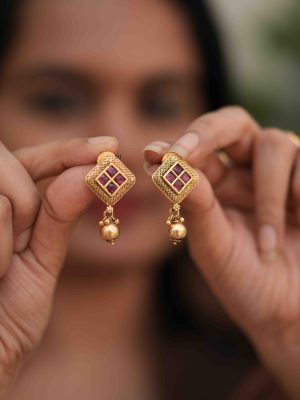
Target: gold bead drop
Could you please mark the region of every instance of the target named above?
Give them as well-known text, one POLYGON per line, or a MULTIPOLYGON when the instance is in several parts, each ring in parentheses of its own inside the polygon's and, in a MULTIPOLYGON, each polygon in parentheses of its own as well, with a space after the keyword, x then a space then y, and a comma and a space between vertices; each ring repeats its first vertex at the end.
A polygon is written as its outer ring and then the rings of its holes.
POLYGON ((180 223, 171 224, 171 225, 169 229, 169 235, 170 239, 181 240, 185 238, 187 234, 187 230, 185 226, 181 223, 180 223))
POLYGON ((113 243, 114 242, 118 239, 120 232, 118 226, 112 223, 111 224, 103 226, 100 231, 101 235, 101 236, 105 241, 113 243))

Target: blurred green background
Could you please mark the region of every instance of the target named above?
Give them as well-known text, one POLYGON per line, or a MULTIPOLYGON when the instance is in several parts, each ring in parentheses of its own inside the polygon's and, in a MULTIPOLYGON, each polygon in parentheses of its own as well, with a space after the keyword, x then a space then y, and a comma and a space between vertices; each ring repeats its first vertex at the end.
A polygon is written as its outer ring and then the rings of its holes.
POLYGON ((288 130, 293 130, 300 134, 300 113, 298 109, 300 102, 300 0, 210 0, 218 21, 230 66, 231 76, 238 102, 244 106, 265 126, 275 126, 288 130))

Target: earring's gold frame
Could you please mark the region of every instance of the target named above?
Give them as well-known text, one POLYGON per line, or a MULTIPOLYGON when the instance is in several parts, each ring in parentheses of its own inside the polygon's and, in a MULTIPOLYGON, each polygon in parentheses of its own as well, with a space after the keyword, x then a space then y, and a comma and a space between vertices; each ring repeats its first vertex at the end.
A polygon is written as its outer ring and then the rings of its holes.
POLYGON ((113 152, 102 152, 98 157, 97 161, 97 165, 86 175, 85 180, 86 183, 93 192, 107 205, 113 206, 115 204, 132 188, 136 181, 136 177, 113 152), (103 188, 97 183, 97 179, 104 171, 110 165, 116 168, 126 179, 124 183, 112 194, 111 194, 103 188))
POLYGON ((157 170, 153 173, 152 178, 153 183, 157 186, 160 191, 171 201, 176 204, 180 204, 197 184, 199 180, 199 176, 195 170, 181 157, 176 153, 171 152, 165 155, 163 162, 157 170), (176 192, 170 185, 165 178, 166 174, 173 169, 174 164, 179 164, 191 177, 190 181, 186 184, 180 192, 176 192))

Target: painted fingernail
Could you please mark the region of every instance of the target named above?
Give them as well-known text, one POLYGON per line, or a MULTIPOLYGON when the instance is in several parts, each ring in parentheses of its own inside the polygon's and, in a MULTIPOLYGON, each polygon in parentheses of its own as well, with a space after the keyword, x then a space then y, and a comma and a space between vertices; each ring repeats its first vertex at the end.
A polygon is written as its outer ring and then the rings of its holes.
POLYGON ((262 225, 259 231, 258 238, 259 245, 262 252, 266 253, 270 253, 275 252, 277 245, 277 236, 275 228, 271 225, 262 225))
POLYGON ((185 158, 191 153, 192 153, 199 144, 199 137, 196 133, 190 132, 188 133, 187 133, 174 143, 169 150, 171 152, 175 152, 177 153, 184 158, 185 158))
POLYGON ((116 138, 115 137, 107 136, 99 136, 95 137, 92 137, 88 138, 88 143, 93 144, 114 144, 116 142, 116 138))

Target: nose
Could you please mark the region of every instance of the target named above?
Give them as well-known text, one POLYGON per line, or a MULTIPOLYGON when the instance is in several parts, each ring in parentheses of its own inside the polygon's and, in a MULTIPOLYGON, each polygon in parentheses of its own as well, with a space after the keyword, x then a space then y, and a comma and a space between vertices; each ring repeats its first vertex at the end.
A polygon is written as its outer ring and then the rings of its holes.
POLYGON ((133 98, 126 93, 110 93, 101 104, 101 108, 95 114, 93 121, 93 130, 101 135, 109 136, 113 136, 117 138, 119 143, 119 148, 118 153, 127 165, 136 167, 137 163, 141 164, 142 158, 141 154, 144 142, 139 126, 137 117, 135 112, 133 98))

